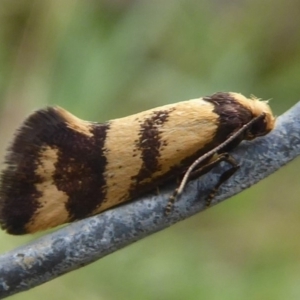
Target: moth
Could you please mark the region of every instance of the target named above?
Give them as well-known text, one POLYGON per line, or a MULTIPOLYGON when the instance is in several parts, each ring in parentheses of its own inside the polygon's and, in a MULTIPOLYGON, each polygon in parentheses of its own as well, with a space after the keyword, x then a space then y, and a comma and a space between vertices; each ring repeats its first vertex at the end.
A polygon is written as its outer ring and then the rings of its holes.
POLYGON ((191 176, 204 174, 222 160, 228 161, 233 167, 226 173, 221 174, 219 182, 210 195, 211 199, 219 186, 237 170, 238 165, 229 153, 243 140, 249 140, 268 134, 274 127, 275 119, 267 102, 254 98, 247 98, 240 94, 219 92, 209 96, 176 103, 155 108, 122 118, 111 120, 104 123, 98 123, 81 120, 60 107, 49 107, 35 112, 27 118, 18 130, 7 152, 5 167, 0 179, 0 226, 9 233, 19 235, 43 230, 94 215, 135 198, 167 181, 183 176, 182 182, 171 197, 165 213, 171 213, 173 203, 180 194, 191 176))

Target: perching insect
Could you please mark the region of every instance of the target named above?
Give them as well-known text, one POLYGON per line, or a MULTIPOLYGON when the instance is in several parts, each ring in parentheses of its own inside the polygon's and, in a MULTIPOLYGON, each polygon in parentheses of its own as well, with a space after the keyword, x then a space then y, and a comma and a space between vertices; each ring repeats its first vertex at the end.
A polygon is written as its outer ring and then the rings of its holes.
POLYGON ((126 117, 109 121, 105 123, 95 123, 81 120, 60 107, 50 107, 36 112, 30 115, 18 131, 6 157, 6 166, 1 176, 0 199, 0 219, 1 227, 11 234, 23 234, 35 232, 84 218, 96 214, 134 198, 171 179, 184 175, 180 187, 174 192, 166 209, 166 213, 170 212, 176 197, 180 194, 191 175, 200 175, 207 172, 220 161, 227 160, 233 167, 220 176, 219 184, 215 188, 207 202, 207 207, 219 186, 237 170, 238 165, 228 152, 234 148, 243 140, 250 140, 268 133, 273 129, 275 120, 267 103, 256 98, 248 99, 238 93, 217 93, 211 96, 177 103, 156 108, 126 117))

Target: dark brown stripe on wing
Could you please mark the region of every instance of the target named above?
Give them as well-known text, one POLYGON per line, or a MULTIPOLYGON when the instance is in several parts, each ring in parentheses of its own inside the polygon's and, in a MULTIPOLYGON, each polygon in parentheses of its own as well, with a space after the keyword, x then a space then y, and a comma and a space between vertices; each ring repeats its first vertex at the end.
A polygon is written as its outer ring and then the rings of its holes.
POLYGON ((48 109, 38 111, 28 117, 23 126, 18 130, 14 141, 8 150, 8 154, 5 162, 7 166, 3 172, 1 177, 0 200, 0 221, 2 228, 13 234, 25 234, 26 230, 25 226, 31 219, 36 211, 40 206, 38 199, 42 196, 41 192, 37 190, 36 185, 44 181, 42 177, 35 173, 40 163, 40 154, 48 144, 50 138, 54 136, 58 125, 63 121, 53 108, 46 108, 48 109))
POLYGON ((62 134, 56 142, 59 150, 58 161, 56 164, 56 171, 53 177, 56 185, 59 190, 65 192, 69 197, 66 207, 71 221, 83 218, 91 214, 96 207, 101 203, 105 197, 106 191, 105 177, 104 173, 107 162, 104 152, 104 145, 107 132, 109 129, 109 123, 104 124, 98 124, 91 127, 92 136, 90 137, 65 127, 66 133, 65 137, 62 134))
MULTIPOLYGON (((214 112, 219 116, 218 120, 219 124, 214 140, 219 144, 223 142, 234 132, 250 121, 253 117, 252 112, 243 106, 229 93, 220 92, 206 97, 202 99, 213 104, 214 104, 214 112)), ((241 135, 231 143, 228 146, 224 147, 223 152, 229 151, 236 147, 243 139, 245 135, 241 135)))
POLYGON ((158 171, 160 167, 158 163, 160 155, 160 149, 163 144, 161 137, 160 129, 163 125, 168 119, 169 114, 172 110, 157 110, 159 111, 154 111, 152 115, 143 121, 140 125, 139 139, 137 142, 136 147, 141 154, 141 158, 143 162, 140 170, 138 174, 132 177, 133 183, 131 190, 133 191, 139 183, 148 178, 151 178, 151 176, 154 172, 158 171))

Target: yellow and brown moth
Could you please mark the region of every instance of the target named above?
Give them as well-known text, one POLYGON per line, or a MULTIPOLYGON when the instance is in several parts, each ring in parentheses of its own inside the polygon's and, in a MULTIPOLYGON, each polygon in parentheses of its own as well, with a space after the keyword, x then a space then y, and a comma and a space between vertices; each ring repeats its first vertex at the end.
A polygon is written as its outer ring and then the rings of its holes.
MULTIPOLYGON (((234 171, 237 166, 227 153, 234 148, 243 140, 250 140, 268 133, 273 129, 275 120, 267 103, 255 98, 248 99, 238 93, 216 93, 214 95, 163 106, 125 117, 102 123, 83 121, 60 107, 50 107, 35 112, 27 118, 16 134, 6 157, 6 164, 0 180, 0 219, 1 227, 11 234, 21 234, 32 233, 93 215, 135 198, 140 195, 171 179, 187 173, 181 185, 173 195, 167 208, 167 214, 176 197, 182 190, 184 185, 192 171, 199 175, 205 173, 217 162, 224 159, 232 163, 234 171)), ((222 177, 219 185, 230 176, 231 172, 222 177)))

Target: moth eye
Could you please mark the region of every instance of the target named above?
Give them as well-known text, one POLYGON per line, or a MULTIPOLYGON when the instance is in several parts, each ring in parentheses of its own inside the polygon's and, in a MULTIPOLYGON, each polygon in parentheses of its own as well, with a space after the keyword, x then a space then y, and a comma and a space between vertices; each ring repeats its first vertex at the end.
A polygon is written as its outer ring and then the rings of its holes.
POLYGON ((264 135, 268 132, 266 124, 266 118, 262 118, 252 125, 250 129, 249 128, 249 133, 252 137, 253 138, 264 135))

